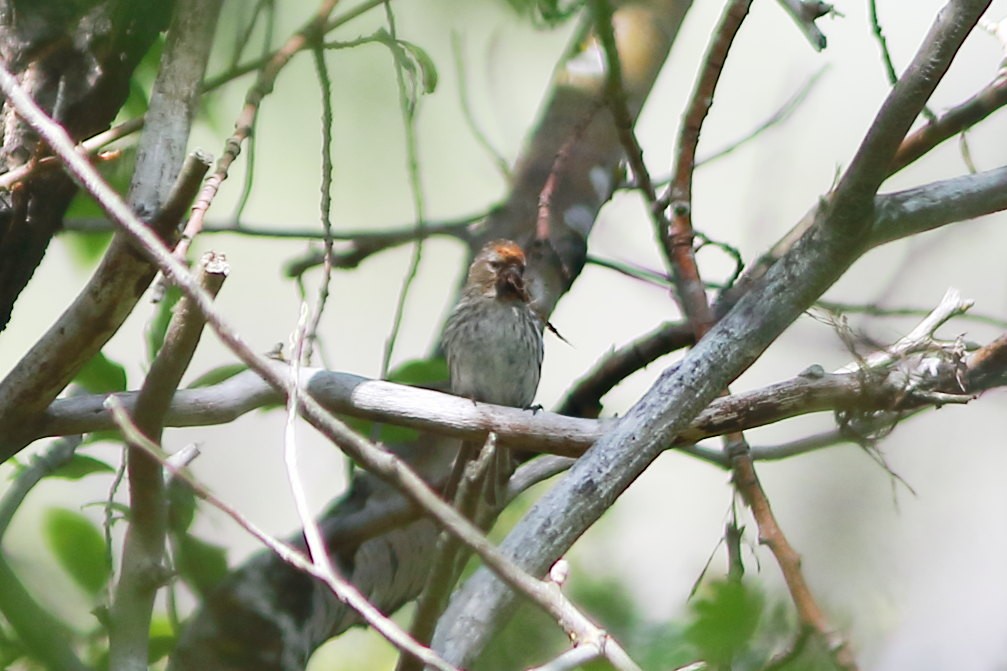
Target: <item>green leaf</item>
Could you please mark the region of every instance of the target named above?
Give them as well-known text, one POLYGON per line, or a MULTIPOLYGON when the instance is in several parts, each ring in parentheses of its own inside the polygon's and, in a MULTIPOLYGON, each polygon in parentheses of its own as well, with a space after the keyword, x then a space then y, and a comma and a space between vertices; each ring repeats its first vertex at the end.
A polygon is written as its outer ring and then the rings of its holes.
POLYGON ((743 654, 749 646, 762 615, 764 600, 761 592, 739 581, 716 581, 703 588, 705 593, 692 604, 693 617, 685 632, 685 638, 698 649, 701 657, 715 667, 730 665, 731 660, 743 654))
POLYGON ((429 386, 445 382, 448 378, 448 369, 445 359, 441 357, 412 360, 403 363, 388 373, 388 380, 397 383, 418 386, 429 386))
POLYGON ((175 549, 175 562, 180 576, 196 593, 202 597, 208 594, 227 574, 227 565, 226 552, 224 548, 204 541, 190 534, 186 533, 178 537, 175 549))
POLYGON ((127 380, 125 370, 123 366, 107 358, 102 352, 98 352, 79 371, 73 381, 88 391, 97 394, 126 390, 127 380))
POLYGON ((156 617, 151 620, 149 634, 148 663, 151 664, 167 656, 174 648, 177 638, 171 623, 166 618, 160 617, 156 617))
POLYGON ((181 291, 175 285, 169 285, 148 325, 146 334, 148 362, 152 362, 163 345, 165 336, 173 315, 173 309, 181 297, 181 291))
POLYGON ((184 534, 190 527, 195 515, 196 505, 196 499, 192 489, 178 478, 173 478, 167 488, 168 506, 168 523, 171 530, 178 534, 184 534))
POLYGON ((74 511, 60 508, 51 508, 45 512, 43 526, 45 540, 60 565, 78 585, 92 596, 97 596, 105 586, 110 576, 106 562, 106 550, 103 536, 99 529, 85 516, 74 511))
POLYGON ((110 473, 114 473, 115 469, 108 464, 95 458, 79 454, 74 454, 68 462, 54 471, 51 476, 71 480, 78 480, 90 474, 103 472, 110 473))
POLYGON ((398 68, 400 68, 408 89, 406 93, 407 103, 406 114, 411 117, 414 113, 419 93, 428 94, 435 90, 438 82, 438 74, 432 59, 422 48, 415 44, 407 41, 393 38, 388 31, 382 28, 375 32, 369 39, 383 44, 389 48, 398 68))
POLYGON ((214 368, 204 373, 187 385, 187 388, 194 388, 211 386, 217 384, 248 370, 248 366, 243 363, 236 363, 232 364, 225 364, 214 368))
POLYGON ((438 71, 432 59, 426 51, 414 43, 404 40, 398 40, 398 44, 404 51, 412 62, 407 69, 414 73, 417 68, 420 74, 420 79, 422 83, 422 92, 429 95, 435 91, 439 80, 438 71))
POLYGON ((106 430, 99 430, 86 434, 82 444, 89 445, 105 442, 109 442, 122 445, 124 439, 118 429, 108 429, 106 430))

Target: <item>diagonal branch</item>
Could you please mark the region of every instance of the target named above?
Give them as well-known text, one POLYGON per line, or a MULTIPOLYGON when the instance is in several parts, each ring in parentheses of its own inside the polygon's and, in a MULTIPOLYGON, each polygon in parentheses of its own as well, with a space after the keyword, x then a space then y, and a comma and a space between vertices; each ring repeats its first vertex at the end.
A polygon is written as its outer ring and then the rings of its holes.
MULTIPOLYGON (((989 2, 974 0, 951 3, 945 8, 910 66, 883 106, 850 167, 841 180, 831 205, 819 216, 813 228, 729 311, 681 362, 663 372, 649 391, 576 463, 567 476, 539 500, 508 536, 500 548, 525 570, 535 576, 545 572, 656 457, 667 442, 680 433, 703 408, 758 357, 769 344, 846 270, 862 252, 860 234, 869 227, 873 200, 899 142, 948 66, 956 51, 989 2)), ((481 569, 455 595, 435 638, 434 649, 443 650, 448 660, 464 666, 473 660, 514 602, 508 589, 481 569)))
POLYGON ((923 156, 942 142, 976 125, 1007 104, 1007 66, 1003 66, 993 81, 968 99, 947 111, 909 135, 904 139, 890 166, 890 172, 894 174, 923 156))

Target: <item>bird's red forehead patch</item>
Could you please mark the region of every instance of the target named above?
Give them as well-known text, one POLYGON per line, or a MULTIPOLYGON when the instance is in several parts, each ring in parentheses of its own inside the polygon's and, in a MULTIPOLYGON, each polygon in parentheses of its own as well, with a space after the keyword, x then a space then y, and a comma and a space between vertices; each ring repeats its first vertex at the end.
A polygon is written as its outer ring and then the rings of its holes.
POLYGON ((493 243, 493 249, 503 262, 508 263, 525 264, 525 256, 523 250, 516 243, 506 240, 501 240, 493 243))

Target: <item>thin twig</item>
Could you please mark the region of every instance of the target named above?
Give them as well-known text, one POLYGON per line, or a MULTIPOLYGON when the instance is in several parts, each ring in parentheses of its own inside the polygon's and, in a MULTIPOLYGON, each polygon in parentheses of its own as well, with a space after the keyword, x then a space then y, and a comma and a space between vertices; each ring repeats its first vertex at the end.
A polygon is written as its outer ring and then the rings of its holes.
POLYGON ((295 507, 302 527, 311 562, 320 571, 335 579, 336 573, 318 524, 310 508, 299 471, 297 456, 296 436, 301 386, 300 382, 301 362, 304 358, 309 310, 306 304, 302 303, 299 317, 295 331, 292 337, 290 379, 287 396, 287 414, 284 433, 284 459, 287 477, 295 503, 295 507))
POLYGON ((751 0, 732 0, 725 8, 704 58, 701 72, 684 113, 676 148, 674 177, 661 199, 662 206, 671 206, 670 226, 656 231, 664 251, 665 258, 673 272, 677 297, 688 320, 699 338, 711 327, 714 318, 708 302, 693 249, 692 188, 697 148, 704 122, 713 103, 716 89, 729 51, 751 5, 751 0))
POLYGON ((891 56, 877 13, 876 0, 869 0, 869 15, 873 34, 878 43, 881 52, 882 60, 889 85, 892 86, 899 80, 891 56))
POLYGON ((1007 67, 1002 67, 992 82, 965 101, 940 115, 906 137, 901 143, 889 169, 889 174, 894 174, 915 161, 946 140, 978 124, 996 111, 1007 105, 1007 67))
MULTIPOLYGON (((258 0, 254 14, 250 21, 245 35, 236 46, 231 67, 237 66, 237 60, 248 43, 261 9, 266 12, 266 25, 262 39, 260 56, 266 60, 272 47, 276 11, 275 0, 258 0)), ((252 195, 256 174, 256 167, 257 147, 255 127, 257 120, 253 124, 253 128, 249 138, 246 162, 242 186, 235 205, 233 218, 237 220, 241 218, 252 195)))
POLYGON ((323 256, 323 271, 311 320, 306 336, 305 363, 310 363, 315 344, 318 338, 318 331, 323 313, 328 300, 333 267, 332 261, 334 241, 332 233, 331 212, 331 194, 333 169, 332 150, 332 135, 333 117, 331 95, 331 84, 323 50, 318 47, 313 50, 314 62, 322 99, 322 144, 321 148, 322 170, 320 190, 320 216, 324 237, 323 256))
POLYGON ((760 543, 765 544, 771 551, 779 565, 802 624, 811 628, 822 638, 839 668, 852 670, 858 668, 849 644, 841 634, 832 628, 803 576, 800 557, 790 544, 778 524, 752 465, 752 460, 745 452, 732 465, 733 481, 735 487, 745 501, 757 523, 760 543))
POLYGON ((829 66, 822 66, 789 98, 772 114, 741 137, 706 155, 697 157, 694 165, 697 169, 714 162, 728 155, 770 129, 788 120, 807 98, 827 70, 829 66))
POLYGON ((815 0, 778 0, 780 4, 793 19, 816 51, 821 51, 827 47, 827 38, 817 25, 816 20, 827 14, 835 13, 832 6, 826 3, 815 0))
MULTIPOLYGON (((232 66, 226 71, 206 80, 202 86, 202 92, 212 91, 238 78, 262 70, 287 46, 283 45, 276 51, 251 60, 243 64, 232 66)), ((387 0, 367 0, 344 13, 329 20, 324 26, 322 33, 326 34, 340 27, 373 9, 384 4, 387 0)), ((300 45, 301 49, 309 48, 310 44, 306 42, 300 45)))
MULTIPOLYGON (((894 86, 898 82, 898 77, 885 36, 878 17, 877 12, 876 0, 869 0, 869 12, 872 32, 878 42, 887 79, 890 86, 894 86)), ((923 116, 932 123, 937 120, 936 115, 928 108, 924 106, 922 112, 923 116)))
MULTIPOLYGON (((827 70, 828 66, 823 66, 812 75, 798 90, 770 115, 743 135, 706 155, 698 156, 695 162, 696 169, 706 166, 732 153, 757 138, 765 132, 789 119, 805 100, 827 70)), ((662 177, 654 178, 655 187, 667 187, 674 175, 667 175, 662 177)), ((624 183, 619 188, 635 188, 636 184, 624 183)))
MULTIPOLYGON (((409 265, 405 274, 396 304, 390 332, 387 338, 381 364, 381 378, 387 378, 391 365, 395 347, 404 315, 409 292, 417 275, 423 255, 426 208, 419 163, 419 150, 416 135, 415 118, 419 101, 411 100, 401 58, 393 51, 393 62, 399 96, 399 105, 405 133, 406 165, 416 224, 416 235, 409 265)), ((390 46, 393 50, 398 49, 395 18, 391 8, 390 1, 386 1, 384 7, 391 40, 390 46)))
POLYGON ((642 192, 652 211, 652 216, 659 218, 667 225, 663 212, 663 208, 655 207, 657 199, 656 191, 643 157, 643 150, 636 137, 633 127, 633 119, 628 107, 627 96, 624 88, 621 63, 612 21, 612 8, 607 0, 592 0, 592 7, 594 27, 606 59, 606 99, 612 112, 614 122, 632 172, 635 184, 642 192))
MULTIPOLYGON (((861 304, 849 303, 831 300, 820 300, 815 303, 816 307, 839 314, 857 314, 874 317, 924 317, 930 313, 931 309, 919 307, 900 306, 886 307, 875 304, 861 304)), ((1007 329, 1007 320, 990 314, 983 314, 970 310, 958 316, 962 319, 1003 329, 1007 329)))
POLYGON ((278 49, 260 69, 256 80, 246 94, 244 103, 235 121, 235 129, 225 143, 223 151, 212 174, 208 177, 195 203, 175 253, 177 258, 185 258, 190 243, 202 229, 205 216, 222 183, 227 177, 231 166, 240 154, 242 145, 252 132, 262 100, 272 91, 279 74, 297 52, 309 46, 324 33, 324 26, 339 0, 322 0, 314 15, 278 49))
MULTIPOLYGON (((107 145, 142 129, 144 124, 144 117, 128 120, 81 142, 79 146, 81 151, 92 157, 98 156, 98 152, 107 145)), ((47 156, 37 161, 31 161, 0 175, 0 190, 10 189, 17 183, 42 170, 58 167, 60 163, 56 157, 47 156)))
MULTIPOLYGON (((275 14, 276 5, 274 0, 256 0, 255 7, 252 8, 252 14, 243 30, 240 26, 235 32, 235 43, 232 45, 230 63, 231 68, 236 68, 245 50, 252 41, 252 36, 259 21, 259 15, 263 13, 267 14, 267 25, 263 39, 264 46, 268 47, 272 39, 272 32, 273 14, 275 14)), ((248 3, 239 6, 239 11, 247 9, 248 3)), ((239 18, 245 15, 243 11, 239 18)), ((268 55, 264 52, 261 56, 268 55)))
POLYGON ((553 212, 553 199, 559 187, 560 180, 576 146, 580 142, 590 126, 601 106, 602 101, 600 100, 594 104, 590 105, 569 131, 569 133, 554 155, 548 174, 538 194, 535 239, 539 241, 546 241, 550 240, 551 220, 553 212))
MULTIPOLYGON (((438 537, 430 572, 425 582, 424 587, 417 600, 409 634, 423 645, 429 645, 437 620, 443 611, 452 587, 457 580, 468 554, 458 539, 446 532, 442 532, 438 537)), ((466 463, 454 496, 454 506, 470 520, 475 518, 475 509, 481 496, 488 472, 497 450, 497 435, 491 431, 476 459, 466 463)), ((397 662, 396 671, 422 671, 420 660, 403 654, 397 662)))
POLYGON ((837 369, 835 373, 840 374, 858 371, 864 366, 875 368, 887 366, 904 358, 909 354, 933 347, 933 335, 937 328, 952 318, 966 312, 974 305, 974 301, 963 299, 957 289, 949 288, 937 306, 915 328, 892 345, 860 360, 837 369))
MULTIPOLYGON (((368 230, 332 231, 331 236, 334 242, 348 242, 355 251, 354 266, 369 255, 415 240, 418 235, 414 224, 380 231, 368 230)), ((203 230, 204 234, 231 234, 241 236, 324 241, 325 231, 316 226, 308 227, 271 227, 264 225, 252 225, 239 220, 206 223, 203 230)), ((487 217, 493 209, 453 219, 428 221, 423 233, 427 238, 438 236, 452 237, 465 241, 470 240, 469 230, 473 225, 487 217)), ((116 230, 116 226, 107 218, 81 218, 67 218, 63 230, 86 233, 107 233, 116 230)), ((297 275, 323 262, 322 252, 314 252, 298 262, 297 272, 288 271, 289 276, 297 275)), ((349 249, 335 253, 333 263, 340 267, 347 267, 347 258, 353 253, 349 249)))
POLYGON ((464 50, 461 37, 457 31, 452 31, 451 40, 453 58, 458 81, 459 99, 460 107, 469 129, 476 141, 491 158, 494 165, 506 181, 510 182, 512 175, 510 167, 504 157, 493 145, 477 122, 469 100, 467 76, 465 64, 464 50))
POLYGON ((695 338, 692 329, 688 324, 681 322, 666 322, 652 331, 609 353, 601 358, 588 373, 575 382, 558 410, 560 414, 578 417, 598 417, 602 408, 601 398, 631 374, 645 367, 661 356, 694 344, 695 338))

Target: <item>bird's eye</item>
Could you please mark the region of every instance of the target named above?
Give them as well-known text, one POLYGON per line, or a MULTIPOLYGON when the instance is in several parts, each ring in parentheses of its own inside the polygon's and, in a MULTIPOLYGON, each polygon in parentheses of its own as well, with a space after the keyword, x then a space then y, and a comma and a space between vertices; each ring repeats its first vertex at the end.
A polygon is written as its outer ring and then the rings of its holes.
POLYGON ((498 270, 502 267, 503 263, 498 259, 492 259, 489 261, 489 265, 493 270, 498 270))

